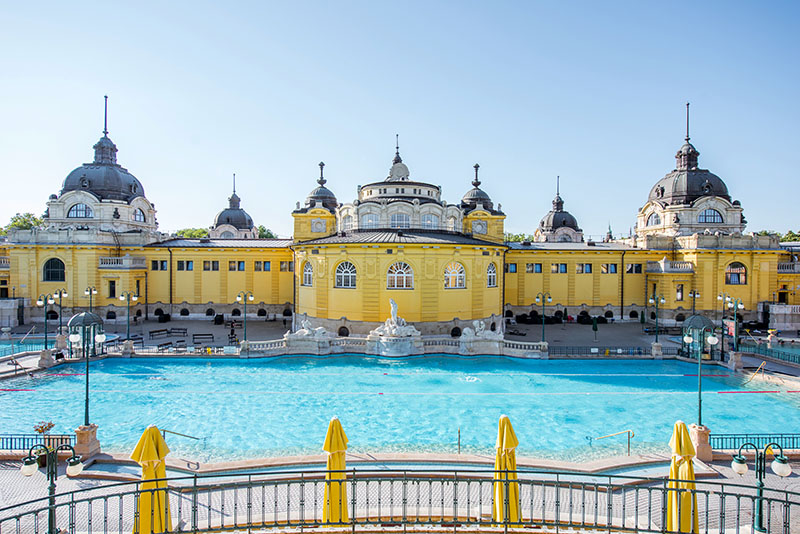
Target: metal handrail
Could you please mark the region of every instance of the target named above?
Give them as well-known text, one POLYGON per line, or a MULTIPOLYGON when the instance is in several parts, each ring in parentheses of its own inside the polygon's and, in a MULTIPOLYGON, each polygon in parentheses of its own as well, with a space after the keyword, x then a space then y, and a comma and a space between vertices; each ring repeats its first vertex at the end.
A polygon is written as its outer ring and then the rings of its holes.
MULTIPOLYGON (((168 503, 174 532, 206 532, 274 528, 295 529, 314 526, 379 527, 389 525, 415 528, 469 526, 475 527, 600 529, 636 533, 672 533, 667 527, 667 501, 686 492, 696 499, 700 531, 734 532, 742 525, 753 525, 758 504, 764 512, 767 531, 789 534, 800 528, 800 492, 766 489, 762 498, 756 496, 752 485, 701 481, 681 481, 620 475, 600 475, 518 469, 516 482, 510 472, 479 469, 378 470, 365 467, 343 471, 312 471, 280 470, 246 474, 198 475, 163 479, 162 488, 143 489, 139 481, 83 489, 56 495, 51 508, 46 497, 0 509, 0 532, 46 532, 46 515, 52 511, 58 527, 69 527, 68 532, 137 532, 137 498, 150 494, 153 502, 168 503), (517 520, 492 518, 493 495, 499 486, 505 486, 505 496, 512 484, 517 485, 521 512, 517 520), (341 485, 350 517, 345 521, 323 522, 324 492, 336 484, 341 485), (692 489, 681 489, 675 482, 693 482, 692 489)), ((689 501, 677 498, 677 507, 689 501)))
POLYGON ((196 440, 200 440, 201 438, 196 437, 180 433, 166 429, 161 428, 162 433, 162 437, 166 438, 166 433, 169 433, 175 435, 192 439, 196 440))
POLYGON ((630 429, 625 430, 611 434, 599 437, 594 438, 595 440, 599 440, 624 434, 628 434, 627 439, 627 455, 630 456, 630 441, 635 435, 634 431, 630 429))

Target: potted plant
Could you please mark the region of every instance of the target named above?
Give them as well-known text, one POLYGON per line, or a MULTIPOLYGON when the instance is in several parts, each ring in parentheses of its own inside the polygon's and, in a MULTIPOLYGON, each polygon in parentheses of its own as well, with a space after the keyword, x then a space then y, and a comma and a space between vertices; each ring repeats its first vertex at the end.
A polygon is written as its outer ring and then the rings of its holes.
MULTIPOLYGON (((51 421, 41 421, 34 426, 34 431, 41 436, 41 439, 48 448, 51 447, 50 439, 47 436, 52 429, 56 425, 51 421)), ((46 462, 47 458, 46 454, 42 454, 38 456, 37 461, 40 468, 46 466, 46 462)))

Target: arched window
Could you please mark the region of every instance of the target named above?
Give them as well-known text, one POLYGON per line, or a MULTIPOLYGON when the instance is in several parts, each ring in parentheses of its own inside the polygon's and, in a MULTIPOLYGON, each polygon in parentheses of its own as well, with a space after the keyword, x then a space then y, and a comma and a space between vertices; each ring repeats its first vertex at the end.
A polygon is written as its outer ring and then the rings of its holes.
POLYGON ((374 229, 378 227, 378 214, 366 214, 361 216, 360 228, 365 229, 374 229))
POLYGON ((572 239, 570 235, 566 234, 562 234, 558 239, 559 242, 572 242, 572 239))
POLYGON ((229 239, 234 237, 234 235, 232 232, 228 231, 224 231, 220 236, 220 237, 225 239, 229 239))
POLYGON ((410 218, 408 214, 402 213, 396 213, 391 215, 390 220, 390 228, 410 228, 410 218))
POLYGON ((700 213, 698 220, 699 223, 724 223, 723 218, 721 214, 717 210, 713 209, 707 209, 700 213))
POLYGON ((57 258, 51 258, 45 262, 43 270, 43 281, 48 282, 65 282, 65 266, 64 262, 57 258))
POLYGON ((136 208, 134 212, 134 221, 139 222, 145 222, 146 218, 144 213, 141 209, 137 208, 136 208))
POLYGON ((439 229, 440 220, 438 216, 434 214, 424 214, 422 217, 422 227, 426 229, 439 229))
POLYGON ((726 267, 725 274, 725 283, 728 285, 745 285, 747 282, 746 278, 747 274, 746 268, 741 262, 733 262, 726 267))
POLYGON ((449 217, 448 220, 447 229, 450 231, 455 231, 456 229, 457 219, 454 217, 449 217))
POLYGON ((646 226, 656 226, 661 224, 661 219, 658 213, 652 213, 648 218, 646 224, 646 226))
POLYGON ((81 203, 72 206, 68 211, 67 218, 93 218, 93 211, 88 205, 81 203))
POLYGON ((487 287, 492 288, 497 286, 497 269, 494 263, 490 263, 487 269, 487 287))
POLYGON ((335 273, 335 288, 356 288, 356 268, 351 262, 345 261, 337 266, 335 273))
POLYGON ((444 272, 444 286, 446 289, 459 288, 466 288, 465 279, 465 271, 463 265, 457 262, 451 262, 446 265, 444 272))
POLYGON ((397 262, 390 266, 387 272, 387 289, 413 289, 414 281, 413 270, 406 262, 397 262))
POLYGON ((353 223, 353 217, 348 215, 345 216, 341 218, 341 230, 344 231, 348 231, 352 229, 353 223))
POLYGON ((302 286, 313 286, 313 268, 310 262, 306 262, 303 267, 302 286))

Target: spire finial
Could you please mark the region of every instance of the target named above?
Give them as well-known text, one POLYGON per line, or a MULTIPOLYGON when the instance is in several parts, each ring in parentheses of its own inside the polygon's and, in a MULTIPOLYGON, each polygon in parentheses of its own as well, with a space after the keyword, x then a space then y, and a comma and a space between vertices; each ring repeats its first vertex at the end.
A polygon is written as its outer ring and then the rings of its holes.
POLYGON ((106 137, 108 133, 107 126, 107 110, 108 96, 104 94, 104 128, 103 133, 106 137))
POLYGON ((323 161, 319 163, 320 171, 320 176, 318 180, 317 181, 320 185, 324 185, 326 182, 323 175, 323 170, 325 165, 323 161))
POLYGON ((233 194, 237 193, 236 192, 236 176, 234 172, 233 174, 233 194))
POLYGON ((557 196, 560 196, 560 176, 557 175, 557 196))
POLYGON ((477 162, 474 166, 475 172, 475 177, 472 183, 473 186, 477 188, 481 183, 478 177, 478 174, 480 166, 477 162))
POLYGON ((690 104, 687 100, 686 105, 686 133, 685 142, 689 142, 690 138, 689 133, 689 108, 690 104))
POLYGON ((399 155, 399 134, 396 134, 396 154, 399 155))

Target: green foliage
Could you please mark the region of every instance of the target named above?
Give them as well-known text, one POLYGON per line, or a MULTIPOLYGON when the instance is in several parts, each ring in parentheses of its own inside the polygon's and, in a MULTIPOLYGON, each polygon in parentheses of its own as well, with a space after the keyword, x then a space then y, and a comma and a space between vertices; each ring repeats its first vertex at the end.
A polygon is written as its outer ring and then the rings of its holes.
POLYGON ((204 238, 209 236, 208 230, 204 228, 184 228, 186 229, 181 229, 176 232, 177 236, 188 238, 204 238))
POLYGON ((796 233, 790 230, 788 232, 781 237, 781 241, 788 242, 795 242, 800 241, 800 233, 796 233))
POLYGON ((258 237, 261 238, 276 238, 277 236, 269 229, 267 229, 264 225, 260 225, 257 227, 258 233, 258 237))
POLYGON ((10 223, 3 228, 3 234, 6 234, 11 228, 25 230, 43 226, 43 219, 34 215, 33 213, 18 213, 11 217, 10 223))
POLYGON ((520 233, 516 234, 510 233, 505 233, 505 242, 519 242, 528 241, 533 242, 534 238, 533 234, 528 234, 520 233))

